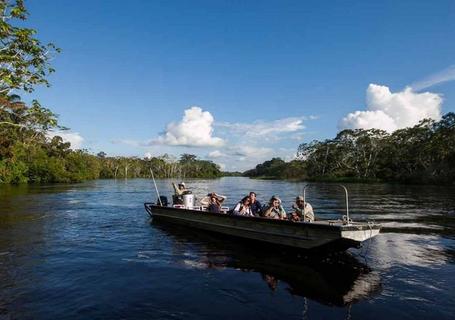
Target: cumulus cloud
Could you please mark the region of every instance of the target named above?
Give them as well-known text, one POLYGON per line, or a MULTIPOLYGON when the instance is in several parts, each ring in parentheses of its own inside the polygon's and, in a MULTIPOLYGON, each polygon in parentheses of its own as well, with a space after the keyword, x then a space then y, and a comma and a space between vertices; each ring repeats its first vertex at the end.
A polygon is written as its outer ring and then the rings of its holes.
POLYGON ((432 86, 449 81, 455 80, 455 65, 452 65, 445 69, 434 74, 433 74, 426 78, 420 81, 414 83, 410 86, 416 91, 419 91, 432 86))
POLYGON ((231 148, 231 152, 230 152, 233 156, 237 156, 241 158, 260 158, 270 156, 274 153, 272 148, 263 147, 243 146, 237 146, 231 148))
POLYGON ((82 146, 84 139, 80 134, 76 132, 62 131, 55 131, 51 132, 48 132, 47 135, 48 138, 51 139, 56 136, 60 136, 64 142, 68 142, 71 144, 71 148, 74 149, 80 149, 82 146))
POLYGON ((207 155, 208 158, 229 158, 236 159, 242 161, 246 159, 254 159, 271 156, 273 155, 275 150, 271 148, 264 147, 260 147, 237 145, 233 145, 228 147, 224 153, 218 150, 214 150, 207 155))
POLYGON ((367 129, 376 128, 391 132, 395 130, 416 125, 421 120, 427 118, 438 120, 441 118, 441 110, 442 98, 439 94, 428 92, 419 93, 408 87, 399 92, 392 93, 388 87, 374 84, 370 84, 367 90, 366 97, 366 111, 357 111, 350 113, 340 121, 339 128, 344 129, 348 128, 355 129, 367 129))
POLYGON ((303 117, 291 117, 270 121, 258 121, 251 123, 231 123, 225 122, 217 123, 217 126, 224 128, 230 131, 235 133, 244 135, 248 137, 254 137, 256 138, 272 136, 283 133, 295 132, 301 130, 305 128, 303 121, 306 119, 303 117))
POLYGON ((218 158, 226 156, 225 154, 218 150, 214 150, 214 151, 208 153, 210 154, 206 155, 209 157, 207 158, 218 158))
POLYGON ((213 127, 214 117, 207 111, 203 111, 200 107, 195 106, 185 109, 183 119, 179 122, 172 122, 167 125, 164 133, 156 139, 152 140, 149 144, 159 144, 175 146, 200 147, 217 147, 224 144, 224 140, 218 137, 213 137, 213 127))

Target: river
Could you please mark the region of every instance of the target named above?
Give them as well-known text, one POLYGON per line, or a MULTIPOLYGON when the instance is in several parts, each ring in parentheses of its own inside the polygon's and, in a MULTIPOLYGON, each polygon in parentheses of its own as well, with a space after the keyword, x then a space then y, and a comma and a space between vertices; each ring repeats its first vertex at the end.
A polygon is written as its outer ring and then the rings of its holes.
MULTIPOLYGON (((350 192, 351 219, 356 220, 374 220, 383 224, 383 232, 359 249, 354 249, 345 254, 324 258, 298 256, 284 252, 272 252, 264 248, 202 232, 153 222, 144 210, 143 203, 157 199, 151 181, 143 179, 129 180, 97 180, 78 184, 34 186, 0 186, 0 319, 235 319, 452 319, 455 312, 455 187, 410 186, 383 184, 345 184, 350 192)), ((265 202, 273 194, 280 195, 286 207, 290 206, 294 197, 302 191, 303 183, 280 181, 251 180, 247 178, 229 177, 215 180, 188 180, 186 184, 199 196, 213 190, 228 196, 227 205, 232 205, 250 191, 257 191, 259 201, 265 202)), ((312 184, 307 190, 307 199, 314 207, 317 218, 338 218, 345 208, 342 188, 333 184, 312 184)), ((161 193, 168 196, 172 191, 169 179, 156 182, 161 193)))

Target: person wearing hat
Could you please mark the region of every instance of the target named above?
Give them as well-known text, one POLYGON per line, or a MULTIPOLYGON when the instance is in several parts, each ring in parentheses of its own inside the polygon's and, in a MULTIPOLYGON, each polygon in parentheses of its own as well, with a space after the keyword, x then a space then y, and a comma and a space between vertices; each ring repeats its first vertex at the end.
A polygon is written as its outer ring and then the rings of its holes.
POLYGON ((286 218, 286 213, 283 207, 282 207, 280 198, 277 196, 272 196, 272 197, 269 202, 268 206, 265 210, 263 215, 267 218, 278 219, 285 220, 286 218))
POLYGON ((183 181, 179 183, 177 187, 176 183, 172 183, 175 193, 176 196, 180 196, 189 191, 190 190, 186 189, 185 183, 183 181))
POLYGON ((211 192, 205 197, 200 200, 201 205, 206 206, 208 211, 214 213, 220 213, 222 204, 225 201, 226 197, 222 195, 220 195, 214 192, 211 192))
POLYGON ((296 198, 296 202, 291 207, 295 210, 294 211, 291 217, 292 217, 292 221, 314 222, 314 214, 312 206, 307 202, 305 202, 303 196, 297 196, 296 198), (298 216, 298 221, 297 219, 298 216))

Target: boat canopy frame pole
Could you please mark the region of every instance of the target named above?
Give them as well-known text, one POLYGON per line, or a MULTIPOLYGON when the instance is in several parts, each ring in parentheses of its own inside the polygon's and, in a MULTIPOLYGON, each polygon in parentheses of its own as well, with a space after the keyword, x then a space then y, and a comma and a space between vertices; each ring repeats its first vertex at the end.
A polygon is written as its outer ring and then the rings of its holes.
POLYGON ((154 185, 158 198, 158 200, 161 206, 163 206, 161 199, 156 183, 154 176, 154 174, 152 169, 150 166, 150 170, 152 177, 152 178, 154 185))
MULTIPOLYGON (((349 197, 347 188, 343 185, 339 185, 339 186, 344 189, 345 193, 346 214, 347 224, 351 223, 350 222, 349 213, 349 197)), ((304 207, 305 209, 306 199, 306 190, 309 185, 305 185, 305 186, 303 189, 303 195, 304 207)))
POLYGON ((344 185, 340 185, 340 187, 342 187, 344 189, 345 193, 346 210, 346 214, 347 224, 350 224, 349 211, 349 197, 347 188, 344 185))
POLYGON ((305 185, 305 187, 303 189, 303 201, 304 209, 305 211, 306 199, 306 189, 308 186, 309 185, 305 185))

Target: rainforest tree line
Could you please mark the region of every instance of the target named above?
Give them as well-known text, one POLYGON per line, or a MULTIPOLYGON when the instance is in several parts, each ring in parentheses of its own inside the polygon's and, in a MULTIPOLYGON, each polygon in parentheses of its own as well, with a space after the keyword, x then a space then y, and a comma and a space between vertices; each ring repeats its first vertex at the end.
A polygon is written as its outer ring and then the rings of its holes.
POLYGON ((316 180, 342 180, 367 181, 394 181, 408 183, 430 183, 453 184, 455 180, 455 113, 448 113, 439 121, 428 119, 423 120, 416 126, 395 131, 391 133, 376 129, 364 130, 343 130, 333 139, 300 144, 297 154, 298 160, 286 162, 278 158, 267 161, 244 173, 244 175, 252 177, 285 178, 316 180))
POLYGON ((27 19, 28 13, 22 0, 0 0, 0 169, 0 183, 29 183, 70 182, 101 178, 149 177, 152 167, 156 177, 200 177, 209 178, 221 176, 220 168, 212 162, 198 159, 193 155, 185 154, 178 160, 165 156, 148 159, 141 159, 133 157, 108 157, 103 151, 95 156, 84 150, 72 150, 70 144, 63 141, 61 137, 50 135, 50 133, 67 129, 59 125, 57 117, 50 109, 43 106, 36 100, 26 103, 19 94, 32 94, 37 85, 49 86, 48 77, 54 70, 49 62, 61 50, 51 43, 43 44, 36 36, 36 30, 22 27, 23 21, 27 19))

